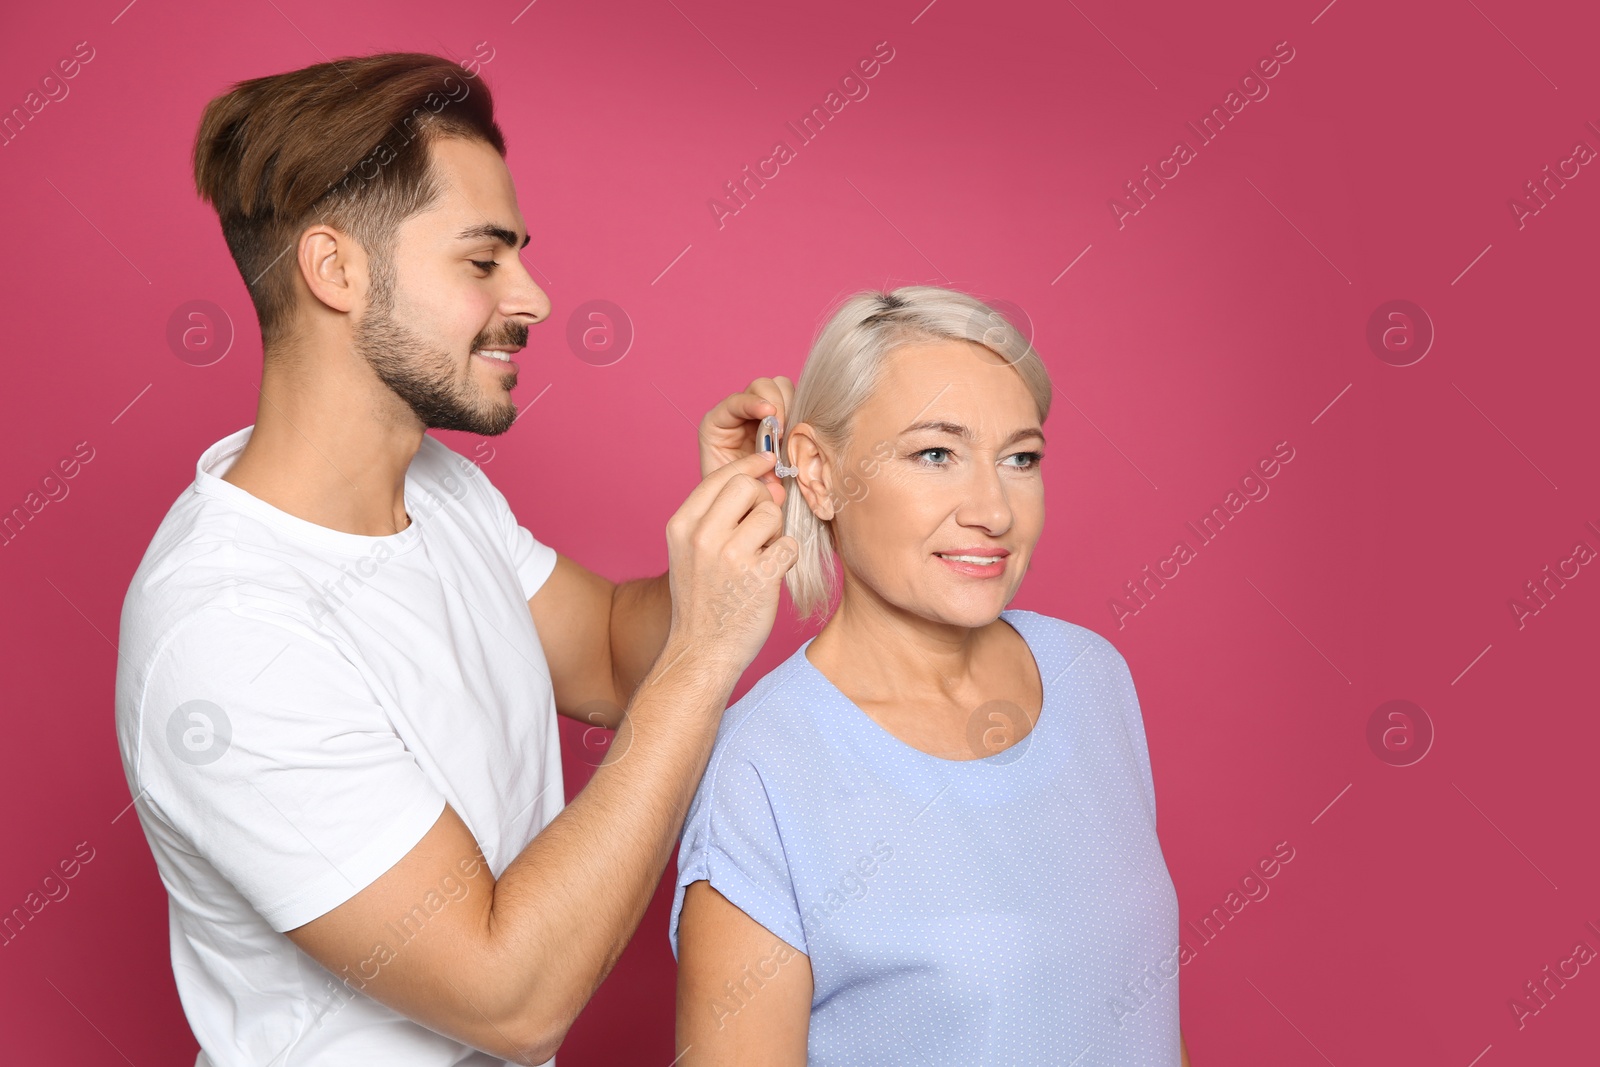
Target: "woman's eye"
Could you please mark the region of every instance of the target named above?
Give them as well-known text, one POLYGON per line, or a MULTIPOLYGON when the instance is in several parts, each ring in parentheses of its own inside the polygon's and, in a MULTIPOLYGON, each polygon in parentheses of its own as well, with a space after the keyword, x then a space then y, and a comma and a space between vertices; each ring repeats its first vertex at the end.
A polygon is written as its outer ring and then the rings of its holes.
POLYGON ((474 266, 486 273, 492 272, 493 269, 499 265, 497 261, 469 261, 474 266))
POLYGON ((914 454, 914 458, 917 458, 927 465, 943 465, 949 457, 950 449, 936 447, 922 450, 914 454))
POLYGON ((1006 461, 1020 461, 1010 464, 1017 469, 1031 469, 1038 466, 1043 457, 1041 452, 1022 452, 1006 457, 1006 461))

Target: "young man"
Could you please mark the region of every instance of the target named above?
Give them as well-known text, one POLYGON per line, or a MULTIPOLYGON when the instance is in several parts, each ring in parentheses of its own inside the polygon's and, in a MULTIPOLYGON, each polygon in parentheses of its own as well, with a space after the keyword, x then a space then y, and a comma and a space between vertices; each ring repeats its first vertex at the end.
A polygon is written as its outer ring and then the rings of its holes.
POLYGON ((174 976, 205 1065, 477 1065, 546 1062, 622 950, 659 881, 734 683, 766 638, 795 542, 783 536, 772 454, 753 452, 755 421, 783 411, 793 392, 787 379, 761 379, 719 404, 701 423, 702 482, 667 524, 668 574, 614 586, 536 541, 477 467, 424 433, 429 427, 502 434, 514 421, 515 355, 551 306, 517 258, 527 239, 486 86, 459 67, 432 55, 392 54, 345 60, 241 83, 207 107, 194 147, 197 188, 215 208, 260 318, 265 357, 256 423, 209 447, 136 572, 122 613, 116 725, 131 791, 168 894, 174 976), (555 712, 619 731, 590 784, 564 809, 555 712))

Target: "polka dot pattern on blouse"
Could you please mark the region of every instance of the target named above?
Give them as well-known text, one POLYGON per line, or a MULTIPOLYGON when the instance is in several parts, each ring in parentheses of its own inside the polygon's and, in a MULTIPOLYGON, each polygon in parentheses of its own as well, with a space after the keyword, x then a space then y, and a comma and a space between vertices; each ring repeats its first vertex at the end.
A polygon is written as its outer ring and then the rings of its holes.
MULTIPOLYGON (((809 663, 804 645, 727 711, 683 833, 670 931, 675 954, 684 888, 703 879, 768 930, 809 957, 815 981, 807 1057, 811 1066, 1046 1064, 1079 1067, 1179 1067, 1178 902, 1156 835, 1154 787, 1139 706, 1126 663, 1110 643, 1086 628, 1031 612, 1008 610, 1001 617, 1021 634, 1034 656, 1045 691, 1034 730, 997 754, 974 760, 946 760, 918 751, 882 729, 809 663)), ((705 1008, 723 1015, 740 1006, 732 989, 728 1003, 705 1008)))

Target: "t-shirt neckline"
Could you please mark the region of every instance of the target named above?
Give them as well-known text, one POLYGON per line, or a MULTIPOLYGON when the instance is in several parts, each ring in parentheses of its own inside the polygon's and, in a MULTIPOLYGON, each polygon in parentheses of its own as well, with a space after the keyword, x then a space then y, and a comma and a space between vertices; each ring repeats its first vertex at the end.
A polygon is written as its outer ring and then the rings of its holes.
MULTIPOLYGON (((1030 634, 1031 620, 1021 621, 1028 613, 1008 608, 999 614, 1024 640, 1040 678, 1042 694, 1040 712, 1029 733, 1012 745, 993 755, 967 760, 946 759, 923 751, 897 737, 865 712, 812 663, 805 654, 814 637, 807 639, 794 654, 803 670, 834 699, 845 713, 837 717, 858 741, 879 753, 892 752, 894 758, 907 764, 959 773, 965 768, 974 768, 967 773, 983 775, 1005 773, 1006 769, 1029 762, 1026 757, 1042 744, 1048 735, 1042 732, 1055 718, 1051 706, 1055 687, 1052 679, 1046 677, 1034 639, 1030 634)), ((1037 766, 1043 760, 1030 761, 1037 766)))
MULTIPOLYGON (((409 468, 405 477, 406 513, 411 521, 405 529, 393 534, 376 536, 355 534, 326 527, 295 516, 276 507, 223 478, 250 438, 254 428, 252 424, 221 439, 205 450, 197 461, 194 491, 254 517, 279 533, 323 549, 349 555, 366 556, 384 547, 391 555, 409 550, 421 540, 419 508, 414 506, 419 492, 409 468)), ((428 447, 426 435, 422 447, 428 447)))

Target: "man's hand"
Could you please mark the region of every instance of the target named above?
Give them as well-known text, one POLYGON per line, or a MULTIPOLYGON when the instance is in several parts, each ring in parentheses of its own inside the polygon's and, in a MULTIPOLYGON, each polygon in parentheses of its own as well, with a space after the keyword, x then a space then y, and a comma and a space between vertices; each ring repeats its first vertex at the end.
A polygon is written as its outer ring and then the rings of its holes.
MULTIPOLYGON (((672 617, 667 574, 615 584, 561 555, 551 576, 528 602, 549 665, 557 710, 590 726, 616 730, 630 698, 664 647, 672 617)), ((699 428, 703 478, 755 452, 760 419, 772 414, 782 423, 792 405, 794 385, 782 376, 754 380, 744 392, 730 395, 705 416, 699 428)), ((744 473, 765 485, 773 501, 781 508, 786 491, 769 464, 744 473)), ((723 576, 723 580, 739 580, 747 593, 760 572, 744 571, 723 576)), ((772 561, 765 568, 781 576, 789 564, 772 561)))
MULTIPOLYGON (((786 376, 756 379, 742 392, 728 396, 703 418, 699 428, 702 479, 709 476, 711 472, 755 451, 760 420, 769 415, 776 415, 782 427, 787 428, 787 413, 793 404, 794 384, 786 376)), ((784 503, 785 491, 776 475, 769 472, 761 477, 770 487, 776 501, 780 506, 784 503)))
MULTIPOLYGON (((549 664, 558 712, 591 725, 616 730, 629 699, 662 650, 670 629, 671 608, 666 575, 615 584, 561 555, 551 576, 528 603, 549 664)), ((730 395, 704 416, 699 428, 703 479, 736 460, 754 455, 760 420, 773 414, 782 426, 792 405, 794 385, 787 377, 757 378, 742 392, 730 395)), ((787 493, 769 465, 746 473, 766 486, 773 501, 781 508, 787 493)), ((749 589, 752 571, 723 576, 728 580, 738 578, 749 589)), ((776 573, 788 570, 786 561, 776 573)))
POLYGON ((478 840, 448 804, 433 828, 398 863, 335 909, 286 934, 304 952, 372 998, 440 1033, 521 1064, 540 1064, 553 1055, 576 1016, 622 952, 654 894, 709 754, 728 696, 767 636, 775 616, 779 582, 796 555, 795 539, 782 535, 781 513, 760 476, 773 470, 771 453, 755 453, 719 467, 696 488, 667 525, 673 619, 664 649, 638 688, 604 762, 578 796, 495 878, 480 856, 478 840), (384 947, 415 913, 427 927, 393 952, 384 947), (434 915, 433 902, 444 885, 451 901, 434 915))
POLYGON ((663 660, 693 648, 702 656, 742 671, 760 650, 775 620, 780 581, 799 554, 796 540, 782 532, 781 487, 769 482, 775 462, 774 454, 751 452, 711 472, 667 524, 672 621, 663 660))

